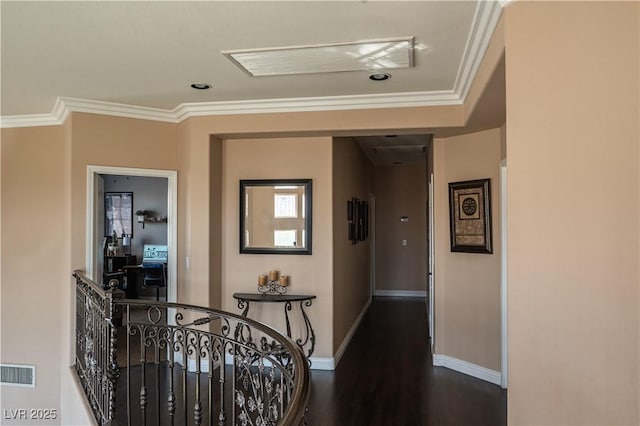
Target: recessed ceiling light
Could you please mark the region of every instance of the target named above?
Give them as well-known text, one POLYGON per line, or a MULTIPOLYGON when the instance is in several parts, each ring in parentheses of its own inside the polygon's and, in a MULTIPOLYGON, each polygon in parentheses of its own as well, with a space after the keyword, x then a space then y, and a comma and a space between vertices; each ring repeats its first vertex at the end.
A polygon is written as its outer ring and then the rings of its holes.
POLYGON ((388 79, 392 76, 390 74, 386 73, 373 73, 369 75, 369 79, 373 81, 383 81, 388 79))
POLYGON ((197 90, 206 90, 211 88, 212 87, 210 84, 206 83, 193 83, 189 85, 191 86, 190 87, 197 90))

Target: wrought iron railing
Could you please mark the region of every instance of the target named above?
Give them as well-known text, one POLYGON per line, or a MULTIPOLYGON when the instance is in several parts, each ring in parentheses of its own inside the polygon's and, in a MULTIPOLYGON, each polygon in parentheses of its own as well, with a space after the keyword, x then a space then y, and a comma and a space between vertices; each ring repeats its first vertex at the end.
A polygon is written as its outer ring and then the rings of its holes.
POLYGON ((105 290, 76 270, 76 370, 98 424, 159 425, 198 425, 202 424, 229 425, 304 425, 304 416, 309 395, 310 376, 308 363, 299 347, 290 339, 264 324, 230 313, 192 305, 124 299, 115 281, 109 290, 105 290))

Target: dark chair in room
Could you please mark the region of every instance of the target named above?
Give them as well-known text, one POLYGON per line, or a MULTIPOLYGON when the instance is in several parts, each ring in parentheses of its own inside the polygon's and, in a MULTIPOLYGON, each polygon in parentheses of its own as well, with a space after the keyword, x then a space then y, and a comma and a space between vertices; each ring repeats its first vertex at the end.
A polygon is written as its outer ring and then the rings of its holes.
POLYGON ((103 282, 102 286, 103 290, 109 290, 109 283, 114 279, 118 281, 118 287, 121 291, 126 289, 126 284, 125 273, 122 271, 114 271, 112 272, 103 272, 103 282))
POLYGON ((140 268, 142 272, 143 278, 143 287, 148 288, 154 288, 156 291, 156 301, 159 301, 159 294, 161 288, 166 288, 167 276, 166 268, 166 264, 162 263, 163 264, 157 263, 159 264, 143 264, 140 268))

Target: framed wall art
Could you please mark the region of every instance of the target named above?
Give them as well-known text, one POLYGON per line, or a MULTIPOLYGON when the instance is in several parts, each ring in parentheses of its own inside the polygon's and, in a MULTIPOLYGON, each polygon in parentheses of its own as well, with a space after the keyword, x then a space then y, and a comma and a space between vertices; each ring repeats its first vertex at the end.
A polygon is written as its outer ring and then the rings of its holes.
POLYGON ((456 252, 481 253, 493 253, 492 246, 491 206, 490 193, 490 179, 480 179, 476 180, 449 183, 450 223, 450 231, 451 251, 456 252))
POLYGON ((367 239, 369 230, 369 209, 368 202, 355 198, 353 198, 347 201, 348 238, 354 244, 367 239))
POLYGON ((133 204, 133 192, 106 192, 104 195, 104 207, 105 217, 104 221, 105 227, 105 236, 110 236, 115 232, 118 237, 124 234, 133 236, 133 216, 132 212, 133 204))

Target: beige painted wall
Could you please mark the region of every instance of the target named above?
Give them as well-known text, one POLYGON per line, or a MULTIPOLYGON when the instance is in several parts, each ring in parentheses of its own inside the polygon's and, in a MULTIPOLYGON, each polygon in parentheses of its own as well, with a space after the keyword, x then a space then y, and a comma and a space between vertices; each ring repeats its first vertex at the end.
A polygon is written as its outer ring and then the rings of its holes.
MULTIPOLYGON (((60 392, 61 376, 68 372, 62 370, 59 354, 65 350, 62 335, 64 296, 70 281, 69 260, 70 205, 69 190, 69 140, 67 126, 22 129, 2 129, 1 155, 2 165, 2 238, 1 313, 2 331, 0 335, 1 347, 0 359, 4 363, 36 365, 36 388, 2 387, 0 403, 3 409, 34 408, 48 408, 60 411, 60 392)), ((3 424, 25 424, 24 420, 15 422, 3 420, 3 424)), ((40 424, 61 424, 59 415, 57 421, 47 421, 40 424)))
POLYGON ((500 239, 500 128, 476 133, 443 139, 434 139, 435 223, 435 242, 436 246, 435 269, 435 323, 436 327, 435 352, 478 365, 496 371, 500 371, 500 258, 501 254, 500 239), (450 239, 448 183, 483 178, 491 179, 491 200, 493 243, 493 254, 450 252, 450 239))
POLYGON ((373 188, 372 173, 372 166, 356 142, 349 138, 336 138, 333 142, 333 186, 332 190, 333 206, 333 311, 333 349, 334 353, 340 349, 348 333, 358 317, 370 301, 370 266, 371 238, 354 245, 348 238, 347 201, 354 197, 363 200, 368 200, 373 188))
POLYGON ((508 420, 511 425, 640 425, 639 209, 640 71, 640 2, 514 2, 505 10, 508 174, 508 247, 509 381, 508 420))
MULTIPOLYGON (((509 157, 509 424, 640 424, 638 409, 639 310, 638 131, 638 32, 639 4, 518 2, 507 6, 505 26, 507 95, 507 138, 509 157)), ((61 360, 49 354, 32 362, 54 363, 58 372, 44 372, 46 379, 28 396, 38 405, 67 398, 68 394, 54 396, 62 388, 55 377, 66 374, 60 366, 71 364, 71 267, 84 266, 84 162, 106 159, 109 165, 179 169, 180 258, 191 255, 191 270, 179 261, 180 297, 183 301, 207 300, 214 290, 211 237, 217 233, 211 223, 214 154, 210 135, 231 135, 268 133, 313 134, 336 132, 383 132, 387 129, 411 130, 463 125, 469 111, 462 106, 430 108, 206 117, 192 118, 178 125, 74 113, 63 128, 2 129, 2 341, 5 360, 5 339, 17 339, 17 332, 41 335, 55 346, 56 333, 40 334, 41 324, 24 323, 19 329, 6 325, 5 315, 37 308, 62 322, 61 360), (59 228, 38 222, 39 212, 14 214, 7 206, 16 193, 27 204, 62 193, 69 206, 55 205, 53 215, 66 224, 59 228), (46 252, 45 266, 62 265, 58 271, 60 287, 51 286, 51 280, 27 281, 10 259, 46 252), (37 244, 28 251, 19 242, 17 250, 9 241, 25 226, 42 234, 37 237, 20 235, 37 244), (61 236, 73 239, 63 243, 66 254, 49 255, 49 242, 61 236), (21 293, 34 284, 43 296, 30 294, 32 307, 20 304, 21 293), (5 147, 19 142, 18 157, 9 156, 5 147), (11 165, 15 159, 28 165, 29 174, 11 165), (52 155, 40 156, 35 148, 41 147, 52 155), (63 178, 60 164, 68 164, 63 178), (49 301, 60 300, 59 308, 49 301)), ((329 319, 334 313, 318 302, 312 307, 329 331, 323 349, 330 354, 333 340, 329 319)), ((446 348, 450 347, 445 320, 435 324, 446 348)), ((27 341, 16 340, 22 359, 33 355, 27 341)), ((474 348, 458 357, 483 365, 474 348)), ((448 293, 440 287, 436 308, 442 313, 448 293)), ((435 167, 444 166, 445 149, 434 150, 435 167)), ((438 251, 448 251, 448 227, 439 242, 438 251)), ((319 157, 331 177, 331 155, 319 157)), ((3 387, 3 404, 18 394, 3 387)), ((278 266, 266 257, 260 270, 278 266)), ((313 266, 316 277, 333 272, 313 266)), ((237 227, 230 226, 231 241, 237 241, 237 227)), ((329 234, 333 225, 325 224, 323 229, 329 234)), ((331 197, 329 189, 324 199, 330 205, 331 197)), ((324 299, 333 300, 332 288, 324 299)), ((20 394, 20 404, 30 399, 20 394)))
MULTIPOLYGON (((222 305, 221 295, 222 277, 222 259, 223 255, 222 238, 222 234, 223 224, 222 220, 223 208, 223 190, 222 177, 223 179, 222 153, 223 141, 212 136, 210 139, 210 163, 209 178, 210 182, 209 189, 209 259, 208 263, 209 271, 209 306, 216 309, 220 309, 222 305)), ((183 240, 185 236, 183 236, 178 240, 183 240)))
POLYGON ((376 235, 375 290, 396 291, 412 291, 425 292, 427 281, 427 191, 426 164, 375 167, 374 172, 376 207, 376 235), (403 222, 399 220, 403 216, 408 216, 409 222, 403 222), (407 245, 403 246, 402 241, 407 239, 407 245))
MULTIPOLYGON (((315 357, 331 357, 333 353, 332 319, 333 315, 332 262, 332 177, 331 161, 332 139, 327 137, 303 138, 237 139, 224 141, 223 150, 223 229, 222 308, 227 311, 239 313, 236 301, 232 298, 233 292, 257 292, 257 276, 273 269, 290 276, 289 292, 293 294, 314 294, 318 297, 307 310, 316 334, 315 357), (312 209, 312 255, 239 254, 239 179, 273 179, 277 178, 312 179, 313 202, 312 209)), ((268 323, 285 333, 283 307, 279 304, 252 304, 249 317, 268 323)), ((294 333, 299 331, 295 326, 300 324, 292 324, 294 333)))

